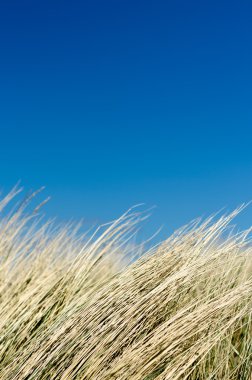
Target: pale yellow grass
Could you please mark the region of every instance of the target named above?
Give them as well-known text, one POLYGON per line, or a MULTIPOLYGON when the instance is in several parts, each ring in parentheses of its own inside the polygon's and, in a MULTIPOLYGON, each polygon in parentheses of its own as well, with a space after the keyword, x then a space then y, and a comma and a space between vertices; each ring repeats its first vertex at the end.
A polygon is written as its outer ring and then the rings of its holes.
MULTIPOLYGON (((73 225, 55 228, 50 223, 42 224, 36 215, 25 213, 26 201, 7 215, 3 214, 0 223, 0 380, 35 380, 74 379, 97 380, 118 379, 123 380, 180 379, 249 380, 251 375, 252 333, 251 315, 252 307, 252 250, 248 231, 235 235, 227 226, 239 210, 230 215, 193 223, 177 232, 164 242, 132 260, 132 255, 138 256, 139 249, 128 242, 144 216, 133 209, 114 222, 102 228, 93 235, 81 236, 73 225)), ((1 212, 15 197, 18 191, 14 190, 1 201, 0 208, 1 212)))

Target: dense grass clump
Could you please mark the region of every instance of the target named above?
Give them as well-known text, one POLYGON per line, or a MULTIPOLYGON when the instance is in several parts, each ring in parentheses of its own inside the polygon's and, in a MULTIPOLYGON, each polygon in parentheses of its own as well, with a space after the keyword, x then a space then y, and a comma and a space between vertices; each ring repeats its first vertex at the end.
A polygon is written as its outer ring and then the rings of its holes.
MULTIPOLYGON (((239 210, 218 219, 214 218, 201 222, 197 221, 178 231, 164 242, 132 260, 134 246, 128 243, 137 225, 143 217, 134 209, 92 235, 81 236, 73 226, 55 228, 51 223, 42 224, 36 213, 26 215, 26 201, 6 214, 3 209, 12 202, 18 191, 14 190, 1 201, 0 240, 0 380, 49 380, 62 379, 105 380, 109 379, 132 380, 170 379, 213 380, 251 379, 252 329, 251 317, 252 307, 252 250, 248 231, 235 235, 227 226, 239 210)), ((135 251, 136 257, 140 249, 136 246, 135 251)))

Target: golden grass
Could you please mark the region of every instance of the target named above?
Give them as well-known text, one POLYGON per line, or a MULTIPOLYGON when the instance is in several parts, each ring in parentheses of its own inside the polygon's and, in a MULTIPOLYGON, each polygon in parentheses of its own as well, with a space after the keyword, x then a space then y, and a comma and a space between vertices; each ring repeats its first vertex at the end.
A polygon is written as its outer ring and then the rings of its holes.
MULTIPOLYGON (((0 380, 35 380, 74 379, 97 380, 118 379, 122 380, 181 379, 199 380, 203 379, 226 380, 251 378, 252 332, 251 316, 252 296, 252 250, 248 231, 236 235, 227 226, 239 210, 230 215, 194 223, 180 230, 161 244, 153 248, 140 257, 130 261, 133 247, 128 242, 143 216, 134 209, 90 236, 81 236, 73 225, 55 228, 51 223, 42 224, 36 215, 26 215, 25 208, 28 200, 6 215, 2 210, 16 197, 15 189, 0 202, 1 217, 0 224, 0 380)), ((138 255, 139 248, 135 248, 135 254, 138 255)))

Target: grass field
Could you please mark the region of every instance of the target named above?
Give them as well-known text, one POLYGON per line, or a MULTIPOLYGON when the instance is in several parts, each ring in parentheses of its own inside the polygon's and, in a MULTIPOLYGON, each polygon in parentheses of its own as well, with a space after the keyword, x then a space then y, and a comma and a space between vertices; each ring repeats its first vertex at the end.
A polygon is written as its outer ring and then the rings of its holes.
POLYGON ((143 247, 134 247, 130 242, 130 238, 145 216, 134 208, 114 222, 97 230, 94 234, 81 235, 74 224, 62 227, 41 220, 39 207, 33 212, 27 212, 26 207, 32 196, 15 206, 18 190, 14 190, 1 200, 0 241, 0 380, 39 380, 70 379, 101 380, 114 379, 127 380, 176 379, 206 380, 246 380, 251 379, 252 329, 252 249, 248 231, 237 234, 228 226, 240 209, 236 210, 231 214, 202 221, 196 221, 176 232, 165 241, 138 256, 143 247))

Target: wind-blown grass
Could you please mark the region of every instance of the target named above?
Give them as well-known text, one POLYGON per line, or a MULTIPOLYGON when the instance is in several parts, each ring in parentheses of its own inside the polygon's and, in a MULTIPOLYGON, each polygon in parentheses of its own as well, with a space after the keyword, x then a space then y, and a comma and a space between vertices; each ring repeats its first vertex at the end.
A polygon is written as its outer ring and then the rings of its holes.
POLYGON ((196 221, 178 231, 164 242, 130 261, 134 250, 128 242, 143 216, 134 209, 127 213, 92 236, 81 236, 73 225, 55 228, 49 223, 42 224, 38 217, 25 212, 26 201, 6 215, 3 210, 16 195, 15 189, 1 201, 0 208, 2 215, 0 222, 0 378, 4 380, 107 379, 133 380, 170 379, 213 380, 251 379, 252 330, 251 318, 252 304, 252 250, 248 231, 237 234, 228 229, 229 223, 240 210, 219 218, 211 218, 202 222, 196 221))

